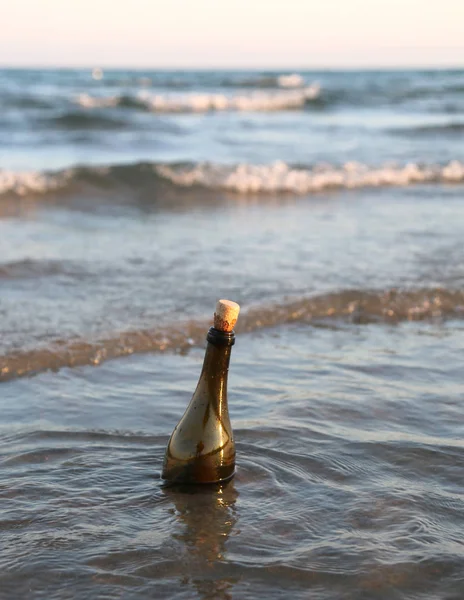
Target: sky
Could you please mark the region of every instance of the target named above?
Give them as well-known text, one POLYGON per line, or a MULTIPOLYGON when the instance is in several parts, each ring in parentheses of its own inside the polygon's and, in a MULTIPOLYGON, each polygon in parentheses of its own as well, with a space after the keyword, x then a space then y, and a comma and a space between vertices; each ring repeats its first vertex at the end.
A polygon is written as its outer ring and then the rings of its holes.
POLYGON ((464 0, 20 0, 0 0, 1 13, 0 62, 1 66, 69 66, 198 68, 219 67, 229 68, 278 67, 365 67, 464 66, 464 0))

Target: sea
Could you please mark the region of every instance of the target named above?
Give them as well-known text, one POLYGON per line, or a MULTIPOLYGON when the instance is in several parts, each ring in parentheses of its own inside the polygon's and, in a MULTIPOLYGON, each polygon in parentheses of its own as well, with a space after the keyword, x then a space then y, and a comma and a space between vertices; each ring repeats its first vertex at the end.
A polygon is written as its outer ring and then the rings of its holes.
POLYGON ((464 596, 464 70, 262 71, 2 69, 0 77, 0 600, 124 599, 462 600, 464 596), (164 486, 160 476, 166 441, 190 400, 201 369, 208 328, 219 297, 241 304, 229 375, 229 408, 237 446, 237 475, 227 486, 178 489, 164 486))

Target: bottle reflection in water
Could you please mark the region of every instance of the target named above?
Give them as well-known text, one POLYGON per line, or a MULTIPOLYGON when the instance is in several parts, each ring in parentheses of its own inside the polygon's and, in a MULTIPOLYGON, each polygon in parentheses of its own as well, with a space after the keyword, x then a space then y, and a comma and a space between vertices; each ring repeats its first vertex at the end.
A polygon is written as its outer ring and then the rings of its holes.
POLYGON ((207 337, 207 346, 202 370, 196 390, 186 411, 171 436, 166 451, 162 475, 165 480, 174 483, 214 483, 227 481, 233 477, 235 470, 235 445, 228 411, 227 394, 227 382, 231 349, 235 341, 234 327, 240 308, 236 303, 226 300, 220 300, 217 304, 214 319, 214 327, 210 328, 207 337))
POLYGON ((180 485, 163 489, 166 497, 173 502, 177 521, 182 526, 180 532, 174 536, 184 547, 181 551, 184 575, 180 582, 184 585, 194 585, 201 600, 230 600, 232 587, 238 582, 238 578, 229 573, 225 556, 227 542, 233 530, 237 519, 235 505, 238 494, 232 482, 225 485, 219 484, 215 490, 204 486, 180 485))

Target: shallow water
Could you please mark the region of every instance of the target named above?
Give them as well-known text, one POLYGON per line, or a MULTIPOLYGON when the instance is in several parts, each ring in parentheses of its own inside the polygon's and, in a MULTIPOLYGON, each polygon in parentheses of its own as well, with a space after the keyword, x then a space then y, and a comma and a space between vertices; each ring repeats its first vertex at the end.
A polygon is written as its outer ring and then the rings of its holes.
POLYGON ((2 71, 0 80, 0 599, 179 598, 266 598, 460 600, 464 594, 464 393, 464 159, 463 152, 464 94, 463 71, 326 73, 160 72, 111 71, 96 81, 88 71, 2 71), (231 364, 229 400, 238 453, 236 478, 224 488, 192 490, 163 488, 159 473, 167 440, 190 398, 200 372, 206 334, 217 298, 237 300, 242 307, 231 364))
POLYGON ((156 598, 280 598, 284 592, 296 598, 461 598, 462 590, 464 502, 461 485, 464 454, 462 410, 464 328, 460 320, 443 323, 404 323, 397 325, 282 326, 259 334, 243 334, 234 349, 230 381, 230 406, 237 442, 237 476, 226 488, 195 491, 163 489, 159 476, 166 440, 190 396, 200 369, 203 350, 197 349, 186 355, 144 355, 112 361, 100 366, 69 369, 2 384, 1 410, 2 536, 0 588, 6 597, 81 598, 95 597, 156 598))
POLYGON ((137 350, 180 349, 202 340, 215 297, 232 297, 243 305, 247 330, 313 317, 346 315, 360 319, 403 319, 464 313, 464 298, 462 293, 464 253, 462 242, 464 214, 460 188, 453 187, 436 190, 425 187, 404 190, 346 194, 315 199, 309 197, 274 201, 267 198, 254 203, 216 199, 216 205, 179 207, 179 211, 100 204, 95 212, 51 206, 0 221, 0 252, 4 262, 0 271, 2 348, 5 356, 0 366, 1 378, 67 364, 98 362, 108 356, 127 354, 137 350))

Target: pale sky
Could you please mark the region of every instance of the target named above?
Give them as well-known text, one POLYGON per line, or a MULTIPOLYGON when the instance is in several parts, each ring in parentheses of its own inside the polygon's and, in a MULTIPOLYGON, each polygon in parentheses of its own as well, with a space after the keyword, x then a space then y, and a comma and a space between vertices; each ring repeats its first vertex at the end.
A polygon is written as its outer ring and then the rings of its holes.
POLYGON ((256 67, 267 68, 317 67, 464 66, 464 0, 0 0, 0 64, 4 66, 73 66, 172 67, 256 67))

